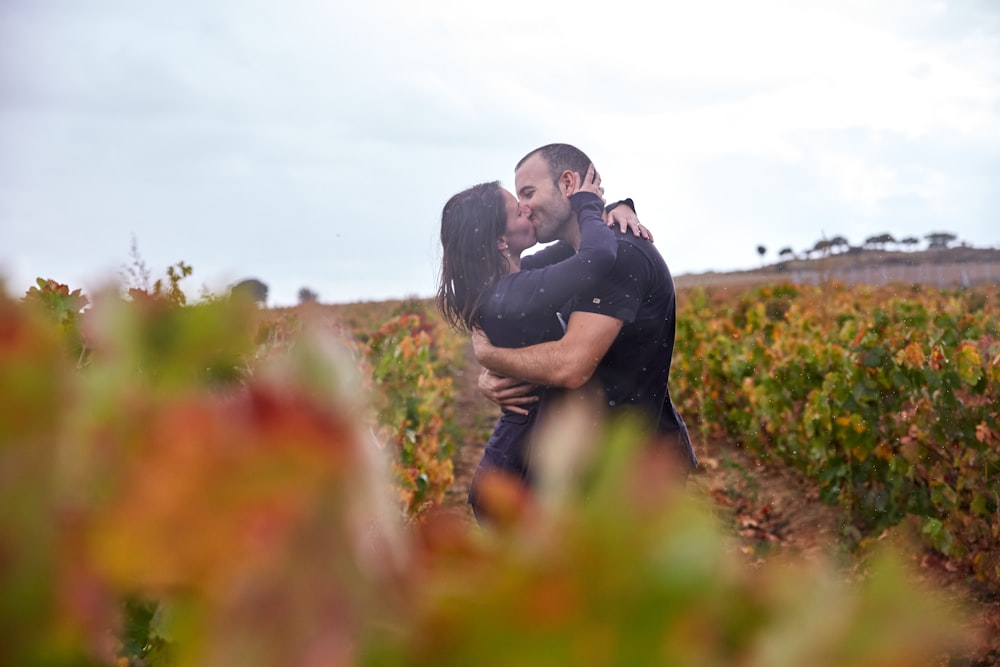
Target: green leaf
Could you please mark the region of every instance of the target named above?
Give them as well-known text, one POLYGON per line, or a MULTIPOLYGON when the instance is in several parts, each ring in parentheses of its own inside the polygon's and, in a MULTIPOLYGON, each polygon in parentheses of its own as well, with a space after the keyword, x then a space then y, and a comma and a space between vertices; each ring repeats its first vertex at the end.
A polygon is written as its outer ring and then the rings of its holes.
POLYGON ((922 533, 935 540, 941 533, 943 529, 943 525, 941 521, 935 518, 926 518, 922 527, 922 533))
POLYGON ((990 514, 987 504, 987 498, 982 494, 976 494, 971 503, 970 504, 970 511, 977 516, 986 516, 990 514))
POLYGON ((963 382, 969 385, 974 385, 978 383, 982 376, 982 361, 978 351, 973 343, 964 343, 958 347, 956 362, 959 376, 963 382))

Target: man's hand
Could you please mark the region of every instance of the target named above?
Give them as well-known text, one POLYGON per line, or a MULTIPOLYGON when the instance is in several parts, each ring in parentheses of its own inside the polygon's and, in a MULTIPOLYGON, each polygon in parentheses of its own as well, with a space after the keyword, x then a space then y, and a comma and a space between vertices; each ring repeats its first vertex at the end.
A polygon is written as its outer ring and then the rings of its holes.
POLYGON ((528 414, 528 410, 524 406, 536 403, 540 398, 533 393, 538 389, 535 385, 499 375, 487 369, 483 369, 479 377, 478 386, 481 393, 488 399, 501 407, 518 414, 528 414))

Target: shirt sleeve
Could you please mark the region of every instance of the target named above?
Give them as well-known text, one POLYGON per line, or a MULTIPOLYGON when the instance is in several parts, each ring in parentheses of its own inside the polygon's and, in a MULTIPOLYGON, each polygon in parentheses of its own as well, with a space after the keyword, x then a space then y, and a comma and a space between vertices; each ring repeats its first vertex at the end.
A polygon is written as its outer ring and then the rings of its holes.
POLYGON ((601 314, 616 318, 628 323, 634 320, 641 304, 642 295, 646 294, 655 277, 648 258, 619 232, 620 240, 615 264, 602 281, 593 284, 593 288, 580 292, 573 303, 571 310, 601 314))
POLYGON ((521 262, 521 271, 537 269, 565 260, 573 256, 575 252, 571 245, 561 241, 548 246, 530 255, 522 257, 521 262))
POLYGON ((633 201, 630 197, 626 199, 617 201, 610 204, 605 208, 605 212, 609 213, 619 206, 624 204, 631 208, 633 212, 637 212, 633 201))
POLYGON ((615 233, 604 224, 601 201, 597 195, 587 192, 580 192, 571 196, 571 204, 577 213, 580 226, 581 238, 579 251, 567 259, 538 269, 522 270, 509 276, 503 281, 497 294, 498 303, 493 304, 500 314, 507 313, 518 316, 529 316, 534 312, 557 309, 582 291, 595 288, 614 265, 618 247, 615 233))

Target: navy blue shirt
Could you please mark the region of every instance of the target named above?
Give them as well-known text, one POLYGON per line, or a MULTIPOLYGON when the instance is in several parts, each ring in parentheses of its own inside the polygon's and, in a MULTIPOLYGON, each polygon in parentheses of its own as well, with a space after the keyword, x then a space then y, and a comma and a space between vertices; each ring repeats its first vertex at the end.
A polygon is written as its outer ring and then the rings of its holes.
POLYGON ((691 466, 696 466, 697 462, 685 424, 673 405, 668 389, 669 375, 675 338, 676 318, 676 296, 671 274, 663 258, 651 242, 634 236, 630 233, 615 232, 618 240, 617 257, 613 268, 595 288, 579 294, 570 306, 571 310, 601 314, 623 320, 623 327, 594 372, 604 388, 609 407, 613 410, 632 410, 639 414, 660 433, 677 435, 682 454, 691 466))

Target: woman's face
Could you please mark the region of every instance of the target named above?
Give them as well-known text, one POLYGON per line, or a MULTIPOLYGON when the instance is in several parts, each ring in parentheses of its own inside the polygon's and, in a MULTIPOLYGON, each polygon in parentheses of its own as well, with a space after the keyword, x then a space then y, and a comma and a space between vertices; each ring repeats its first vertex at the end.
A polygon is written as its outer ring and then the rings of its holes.
POLYGON ((504 189, 503 194, 506 205, 507 221, 504 237, 508 245, 508 250, 514 257, 519 257, 522 252, 536 244, 535 228, 522 209, 514 195, 504 189))

